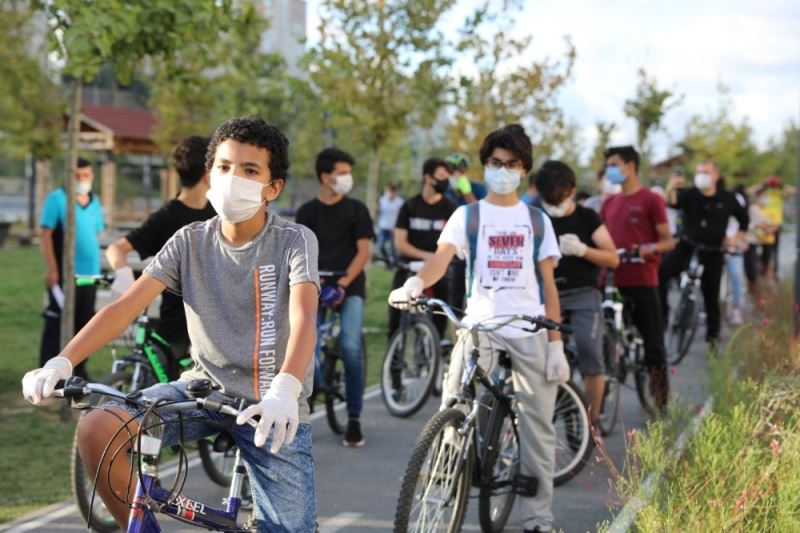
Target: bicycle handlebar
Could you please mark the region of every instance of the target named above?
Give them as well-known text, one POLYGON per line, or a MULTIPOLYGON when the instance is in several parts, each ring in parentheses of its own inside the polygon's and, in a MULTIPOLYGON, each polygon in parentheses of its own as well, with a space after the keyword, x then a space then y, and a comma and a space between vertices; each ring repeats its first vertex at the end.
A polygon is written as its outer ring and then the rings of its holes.
MULTIPOLYGON (((130 395, 104 384, 89 382, 82 378, 74 376, 66 380, 59 381, 53 393, 54 397, 69 399, 80 399, 93 394, 114 398, 143 409, 147 408, 159 401, 159 398, 150 398, 134 393, 130 395)), ((168 412, 184 412, 197 408, 204 409, 237 418, 241 411, 229 403, 210 399, 206 397, 197 397, 183 400, 173 400, 155 407, 155 411, 168 412)), ((256 427, 259 417, 255 417, 248 420, 249 425, 256 427)))
POLYGON ((408 304, 423 310, 439 308, 446 317, 458 328, 473 331, 489 332, 494 331, 515 321, 525 321, 535 326, 535 329, 521 328, 531 332, 535 332, 541 329, 545 329, 559 331, 568 334, 572 333, 572 327, 568 325, 554 321, 545 317, 541 316, 536 317, 522 314, 497 316, 490 320, 503 319, 489 324, 480 323, 468 324, 459 319, 451 307, 444 301, 440 299, 421 296, 408 304))

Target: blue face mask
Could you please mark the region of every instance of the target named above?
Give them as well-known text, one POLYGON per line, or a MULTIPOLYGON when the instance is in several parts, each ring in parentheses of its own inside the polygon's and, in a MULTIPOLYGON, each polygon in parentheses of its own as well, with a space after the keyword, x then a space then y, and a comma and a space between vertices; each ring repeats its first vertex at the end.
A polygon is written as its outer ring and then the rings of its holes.
POLYGON ((611 165, 606 168, 606 176, 609 181, 614 184, 621 184, 625 182, 626 178, 621 172, 618 166, 614 165, 611 165))

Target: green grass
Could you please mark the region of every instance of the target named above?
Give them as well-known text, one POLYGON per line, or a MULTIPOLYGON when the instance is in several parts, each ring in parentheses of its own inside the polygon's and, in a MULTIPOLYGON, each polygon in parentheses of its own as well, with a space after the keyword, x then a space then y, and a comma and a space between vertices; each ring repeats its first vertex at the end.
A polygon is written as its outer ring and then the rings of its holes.
MULTIPOLYGON (((6 522, 35 509, 70 497, 68 461, 75 421, 60 422, 58 406, 35 408, 22 400, 20 381, 25 372, 38 366, 38 350, 43 321, 41 314, 44 307, 44 266, 38 249, 34 247, 7 246, 0 253, 0 354, 0 433, 6 437, 0 441, 0 522, 6 522)), ((381 363, 386 345, 387 304, 386 299, 391 285, 392 273, 375 264, 368 272, 369 281, 365 314, 365 326, 369 332, 366 337, 368 356, 368 384, 377 383, 381 363)), ((88 370, 92 376, 104 376, 110 368, 110 350, 106 350, 91 357, 88 370)))

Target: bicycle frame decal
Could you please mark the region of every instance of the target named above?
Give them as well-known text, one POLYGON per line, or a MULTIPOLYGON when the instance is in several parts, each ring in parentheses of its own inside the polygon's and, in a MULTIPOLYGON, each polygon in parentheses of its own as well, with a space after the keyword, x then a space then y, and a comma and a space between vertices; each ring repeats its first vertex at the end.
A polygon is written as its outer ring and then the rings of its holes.
POLYGON ((144 344, 144 351, 149 361, 151 366, 154 371, 159 382, 163 383, 167 383, 170 381, 168 376, 164 368, 153 349, 150 345, 144 344))

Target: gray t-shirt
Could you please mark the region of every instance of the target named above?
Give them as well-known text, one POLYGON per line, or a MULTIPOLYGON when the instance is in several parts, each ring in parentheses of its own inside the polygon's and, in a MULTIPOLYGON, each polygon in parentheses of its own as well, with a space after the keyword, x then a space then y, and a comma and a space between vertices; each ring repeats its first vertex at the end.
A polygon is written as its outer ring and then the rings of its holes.
MULTIPOLYGON (((223 393, 253 401, 261 399, 283 364, 290 332, 289 317, 290 288, 298 283, 311 282, 319 288, 318 263, 318 245, 315 235, 307 228, 268 213, 267 225, 249 243, 236 247, 223 237, 219 216, 185 226, 174 234, 144 271, 183 298, 194 366, 181 375, 181 381, 207 377, 220 386, 223 393)), ((307 400, 313 385, 313 363, 303 379, 303 390, 298 400, 300 423, 308 422, 309 409, 307 400)))

